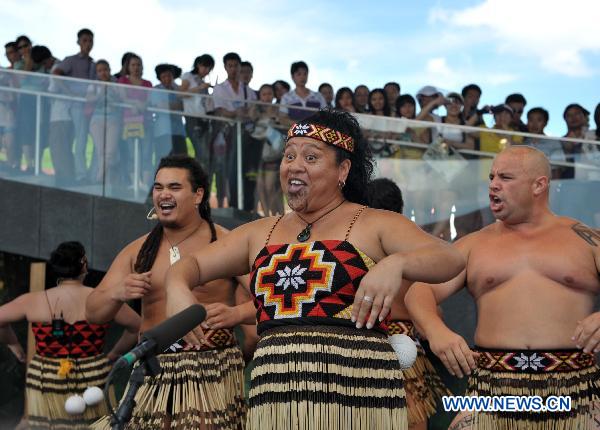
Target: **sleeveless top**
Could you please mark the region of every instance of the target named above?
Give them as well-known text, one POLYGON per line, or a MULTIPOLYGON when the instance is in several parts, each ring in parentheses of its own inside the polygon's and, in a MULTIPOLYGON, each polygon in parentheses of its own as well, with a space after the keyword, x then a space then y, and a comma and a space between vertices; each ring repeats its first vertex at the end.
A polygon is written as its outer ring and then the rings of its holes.
POLYGON ((32 329, 35 339, 36 347, 36 351, 39 356, 61 358, 67 357, 74 358, 82 358, 95 356, 103 353, 104 342, 109 324, 91 324, 84 320, 77 321, 72 324, 64 322, 64 336, 57 337, 52 334, 52 324, 36 322, 32 323, 32 329))
MULTIPOLYGON (((257 310, 258 334, 275 327, 287 325, 338 325, 354 327, 350 319, 355 294, 363 277, 375 263, 348 241, 351 228, 365 207, 362 207, 355 215, 348 229, 344 240, 324 240, 301 243, 268 245, 270 236, 282 217, 278 218, 268 235, 265 244, 254 261, 250 275, 250 288, 257 310)), ((384 333, 388 328, 385 322, 377 322, 373 329, 384 333)))

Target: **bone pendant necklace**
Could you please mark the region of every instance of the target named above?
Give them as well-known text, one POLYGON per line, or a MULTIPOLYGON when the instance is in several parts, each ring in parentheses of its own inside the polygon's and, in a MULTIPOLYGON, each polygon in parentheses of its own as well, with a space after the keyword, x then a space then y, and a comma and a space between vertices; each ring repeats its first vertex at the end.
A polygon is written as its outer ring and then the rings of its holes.
POLYGON ((342 202, 310 223, 297 213, 296 214, 301 220, 307 224, 305 228, 297 235, 297 240, 300 242, 305 242, 310 238, 311 234, 311 229, 314 224, 318 221, 338 208, 346 201, 342 199, 342 202))
POLYGON ((175 244, 171 243, 168 237, 165 232, 165 237, 167 240, 170 246, 169 253, 170 265, 171 265, 175 264, 179 259, 180 261, 181 255, 178 246, 180 244, 186 240, 194 234, 200 227, 199 225, 196 229, 195 229, 189 234, 181 240, 175 244))

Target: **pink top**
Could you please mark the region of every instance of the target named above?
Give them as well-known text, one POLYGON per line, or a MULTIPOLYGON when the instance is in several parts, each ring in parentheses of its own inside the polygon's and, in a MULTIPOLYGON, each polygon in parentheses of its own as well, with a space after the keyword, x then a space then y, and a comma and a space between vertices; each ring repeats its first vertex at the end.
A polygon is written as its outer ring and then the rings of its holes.
MULTIPOLYGON (((145 90, 133 88, 125 90, 125 103, 139 102, 145 104, 149 96, 149 92, 145 90)), ((134 122, 143 123, 144 121, 144 115, 142 111, 135 109, 125 108, 123 115, 125 124, 134 122)), ((132 84, 128 76, 121 76, 117 82, 123 84, 152 88, 151 82, 143 79, 141 85, 132 84)))

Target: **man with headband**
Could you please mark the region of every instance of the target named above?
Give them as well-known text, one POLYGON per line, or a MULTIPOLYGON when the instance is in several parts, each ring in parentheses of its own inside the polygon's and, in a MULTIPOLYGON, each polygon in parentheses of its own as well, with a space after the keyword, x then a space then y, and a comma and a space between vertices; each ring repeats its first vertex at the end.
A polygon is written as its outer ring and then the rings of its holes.
POLYGON ((467 267, 460 275, 448 282, 436 285, 416 283, 410 289, 405 300, 413 319, 424 332, 434 353, 440 358, 451 373, 459 377, 470 375, 466 396, 539 396, 543 402, 550 396, 571 396, 571 411, 543 412, 476 412, 462 411, 456 418, 450 429, 596 429, 594 407, 600 396, 600 371, 593 354, 600 350, 600 313, 593 313, 594 299, 600 290, 600 233, 571 218, 557 216, 551 212, 548 203, 551 172, 549 162, 541 151, 528 146, 512 146, 497 155, 491 168, 489 189, 490 207, 497 222, 459 240, 455 245, 467 260, 467 267), (463 287, 467 288, 477 304, 478 318, 475 335, 475 351, 470 349, 464 339, 446 327, 436 311, 436 304, 463 287))

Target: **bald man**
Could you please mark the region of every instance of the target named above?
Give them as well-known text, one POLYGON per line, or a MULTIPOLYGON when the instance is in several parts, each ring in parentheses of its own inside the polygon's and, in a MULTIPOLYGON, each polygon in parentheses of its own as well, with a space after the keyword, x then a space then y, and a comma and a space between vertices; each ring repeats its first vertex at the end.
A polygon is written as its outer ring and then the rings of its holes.
POLYGON ((544 406, 548 396, 571 396, 571 412, 459 412, 449 429, 584 429, 599 428, 600 417, 595 406, 600 394, 600 368, 596 365, 593 353, 600 351, 600 313, 594 313, 594 299, 600 290, 600 232, 570 218, 557 216, 551 212, 548 201, 551 172, 549 162, 541 151, 527 146, 512 146, 498 154, 491 168, 489 189, 490 207, 497 222, 463 238, 455 244, 467 261, 466 269, 452 281, 436 285, 416 283, 410 288, 405 300, 410 314, 429 340, 432 351, 440 358, 451 373, 459 377, 470 375, 467 396, 540 396, 544 406), (476 347, 472 351, 464 339, 449 329, 435 311, 437 304, 463 287, 467 288, 477 304, 478 316, 475 335, 476 347))

